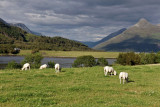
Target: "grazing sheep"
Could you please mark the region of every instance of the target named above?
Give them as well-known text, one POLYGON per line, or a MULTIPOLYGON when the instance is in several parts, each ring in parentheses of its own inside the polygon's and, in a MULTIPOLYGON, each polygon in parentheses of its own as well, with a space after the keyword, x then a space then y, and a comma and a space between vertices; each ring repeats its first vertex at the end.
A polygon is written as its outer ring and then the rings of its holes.
POLYGON ((121 79, 123 79, 123 83, 124 85, 124 81, 125 79, 127 83, 128 81, 128 73, 124 72, 120 72, 119 76, 120 82, 121 85, 121 79))
POLYGON ((108 71, 109 67, 110 66, 105 66, 104 69, 104 75, 107 76, 108 71))
POLYGON ((116 75, 116 71, 112 68, 114 67, 105 66, 104 69, 104 75, 107 76, 107 73, 111 73, 112 76, 112 72, 115 76, 116 75))
POLYGON ((22 68, 22 70, 27 70, 29 68, 30 71, 30 64, 29 63, 25 63, 22 68))
POLYGON ((42 69, 47 68, 47 64, 42 64, 44 65, 41 65, 39 69, 42 69))
POLYGON ((117 75, 117 73, 114 69, 114 75, 117 75))
POLYGON ((60 72, 61 68, 60 69, 60 64, 56 63, 58 64, 55 64, 55 70, 56 72, 60 72))

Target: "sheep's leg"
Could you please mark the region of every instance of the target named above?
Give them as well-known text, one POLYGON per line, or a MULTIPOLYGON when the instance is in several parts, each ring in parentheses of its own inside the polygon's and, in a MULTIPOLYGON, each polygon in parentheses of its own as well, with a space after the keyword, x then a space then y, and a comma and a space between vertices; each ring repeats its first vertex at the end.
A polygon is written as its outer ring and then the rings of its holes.
POLYGON ((108 71, 107 73, 106 71, 105 76, 107 76, 108 71))
POLYGON ((30 71, 30 67, 29 65, 29 69, 30 71))
POLYGON ((126 82, 128 83, 128 78, 126 78, 126 82))
POLYGON ((120 85, 121 83, 121 77, 120 79, 120 85))
POLYGON ((106 70, 104 70, 104 75, 106 72, 106 70))
POLYGON ((123 80, 123 85, 124 83, 124 78, 123 80))

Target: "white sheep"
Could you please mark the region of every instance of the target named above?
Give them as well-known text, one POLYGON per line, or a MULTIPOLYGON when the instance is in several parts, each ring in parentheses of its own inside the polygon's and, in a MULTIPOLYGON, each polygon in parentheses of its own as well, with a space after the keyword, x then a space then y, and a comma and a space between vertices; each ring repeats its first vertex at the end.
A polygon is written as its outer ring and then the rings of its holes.
POLYGON ((60 66, 61 65, 57 63, 56 65, 55 63, 55 71, 58 72, 61 70, 60 66))
POLYGON ((128 73, 124 72, 120 72, 119 76, 120 82, 121 85, 121 79, 123 79, 123 83, 124 85, 124 81, 125 79, 127 83, 128 81, 128 73))
POLYGON ((47 64, 42 64, 44 65, 41 65, 39 69, 42 69, 47 68, 47 64))
POLYGON ((114 67, 105 66, 104 69, 104 75, 107 76, 107 73, 111 73, 112 76, 112 72, 115 76, 116 75, 116 71, 112 68, 114 67))
POLYGON ((22 68, 22 70, 27 70, 29 68, 30 71, 30 64, 29 63, 25 63, 22 68))
POLYGON ((114 69, 114 75, 117 75, 117 73, 114 69))

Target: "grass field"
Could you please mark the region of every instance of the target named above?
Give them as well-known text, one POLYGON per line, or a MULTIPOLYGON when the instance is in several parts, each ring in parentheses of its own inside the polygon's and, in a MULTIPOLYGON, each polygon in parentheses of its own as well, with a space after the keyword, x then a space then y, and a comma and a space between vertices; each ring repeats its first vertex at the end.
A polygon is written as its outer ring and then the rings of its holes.
MULTIPOLYGON (((120 52, 95 52, 81 51, 50 51, 42 50, 44 51, 39 51, 41 52, 43 56, 56 57, 76 57, 86 55, 91 55, 95 57, 96 58, 104 57, 105 58, 117 58, 119 53, 120 52)), ((21 50, 19 54, 17 55, 27 55, 31 53, 31 50, 21 50)))
POLYGON ((103 71, 103 67, 98 67, 98 66, 90 68, 63 68, 61 72, 56 74, 53 69, 47 69, 41 70, 37 69, 33 69, 29 71, 11 70, 0 70, 0 107, 39 107, 37 106, 43 107, 47 106, 54 107, 107 107, 139 107, 137 106, 144 107, 160 107, 160 67, 156 65, 147 66, 113 66, 118 73, 124 71, 129 73, 129 83, 123 85, 119 83, 118 75, 116 76, 109 76, 105 77, 103 71))

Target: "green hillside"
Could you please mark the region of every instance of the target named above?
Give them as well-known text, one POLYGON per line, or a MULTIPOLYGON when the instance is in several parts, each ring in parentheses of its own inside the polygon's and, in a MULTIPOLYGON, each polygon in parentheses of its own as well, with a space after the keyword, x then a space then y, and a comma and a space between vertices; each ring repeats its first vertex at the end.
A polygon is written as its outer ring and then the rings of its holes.
POLYGON ((70 51, 74 50, 75 51, 88 51, 93 49, 87 48, 89 47, 85 45, 79 42, 78 42, 64 38, 60 37, 55 37, 39 36, 28 33, 20 28, 12 26, 6 23, 3 22, 5 21, 0 20, 0 47, 6 45, 14 45, 16 47, 23 49, 33 49, 48 50, 57 50, 70 51))
POLYGON ((121 34, 117 36, 110 39, 109 40, 95 46, 94 49, 96 49, 108 51, 130 51, 145 52, 149 52, 154 51, 156 52, 160 50, 160 27, 155 25, 153 25, 148 22, 144 19, 141 19, 138 23, 133 26, 132 26, 125 31, 121 34))

